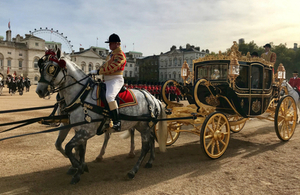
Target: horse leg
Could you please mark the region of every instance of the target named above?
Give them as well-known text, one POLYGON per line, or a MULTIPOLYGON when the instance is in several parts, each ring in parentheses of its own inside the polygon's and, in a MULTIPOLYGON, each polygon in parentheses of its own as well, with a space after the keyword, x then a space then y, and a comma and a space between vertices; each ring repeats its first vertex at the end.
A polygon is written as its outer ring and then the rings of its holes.
MULTIPOLYGON (((67 158, 69 157, 65 154, 65 150, 62 147, 62 143, 65 139, 70 130, 71 129, 63 129, 65 130, 61 130, 60 129, 59 134, 55 143, 55 146, 57 150, 67 158)), ((63 126, 63 124, 59 125, 62 126, 63 126)))
POLYGON ((84 161, 86 148, 86 142, 89 137, 90 137, 85 130, 79 130, 65 147, 65 152, 69 159, 73 167, 77 169, 77 171, 73 177, 71 181, 71 184, 75 184, 79 182, 80 181, 80 177, 84 172, 84 171, 88 172, 88 168, 84 161), (72 152, 72 149, 75 148, 76 146, 79 151, 80 160, 77 159, 72 152))
POLYGON ((136 176, 135 175, 138 171, 142 162, 144 159, 150 148, 150 144, 151 146, 149 139, 150 139, 150 135, 148 136, 142 135, 142 145, 141 154, 137 162, 131 171, 128 172, 127 176, 131 179, 132 179, 136 176))
POLYGON ((145 168, 152 168, 152 164, 155 159, 155 141, 153 136, 151 136, 149 141, 150 149, 150 156, 148 161, 145 166, 145 168))
POLYGON ((99 155, 96 157, 95 162, 101 162, 103 160, 103 156, 105 153, 106 148, 108 143, 108 141, 110 138, 111 133, 108 131, 106 131, 105 134, 105 136, 103 144, 99 155))
POLYGON ((128 158, 134 158, 135 156, 135 151, 134 153, 135 148, 134 137, 135 128, 131 128, 130 131, 131 138, 131 142, 130 151, 128 155, 128 158))

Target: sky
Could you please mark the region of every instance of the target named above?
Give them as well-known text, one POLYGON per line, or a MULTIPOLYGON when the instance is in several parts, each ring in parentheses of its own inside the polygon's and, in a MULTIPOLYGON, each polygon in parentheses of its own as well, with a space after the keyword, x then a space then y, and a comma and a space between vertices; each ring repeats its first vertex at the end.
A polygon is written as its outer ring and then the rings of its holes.
MULTIPOLYGON (((259 46, 272 42, 276 45, 285 44, 291 49, 295 43, 300 44, 300 0, 188 0, 53 0, 49 1, 41 0, 12 0, 6 1, 0 0, 0 36, 6 37, 9 21, 13 38, 18 34, 24 36, 35 29, 45 28, 57 30, 68 38, 76 53, 81 46, 86 49, 92 46, 96 46, 109 49, 108 44, 104 43, 112 33, 118 34, 121 39, 122 49, 126 52, 131 51, 142 52, 143 56, 156 55, 167 52, 174 44, 178 49, 181 45, 184 49, 187 43, 201 49, 217 52, 224 51, 232 46, 233 41, 237 41, 243 37, 246 43, 253 41, 259 46)), ((35 35, 49 41, 54 41, 63 43, 63 51, 71 52, 62 39, 48 32, 35 35)))

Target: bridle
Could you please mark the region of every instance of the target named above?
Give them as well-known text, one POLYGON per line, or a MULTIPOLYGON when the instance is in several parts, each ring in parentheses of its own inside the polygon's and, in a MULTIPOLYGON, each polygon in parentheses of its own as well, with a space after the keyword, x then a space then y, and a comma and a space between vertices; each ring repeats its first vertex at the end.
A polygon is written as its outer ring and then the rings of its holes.
POLYGON ((79 84, 83 86, 85 85, 81 83, 80 82, 90 76, 88 75, 78 81, 73 77, 73 76, 65 74, 67 73, 66 64, 65 60, 61 59, 58 59, 55 52, 50 49, 45 52, 45 54, 42 58, 38 60, 38 64, 41 77, 40 78, 38 82, 40 83, 44 83, 48 84, 48 88, 47 89, 49 93, 54 93, 78 83, 79 84), (61 84, 66 80, 66 76, 70 76, 75 82, 67 86, 61 88, 61 84), (59 87, 55 87, 54 82, 60 71, 62 71, 63 75, 64 75, 57 85, 59 87), (43 73, 46 69, 47 74, 51 76, 52 78, 50 81, 46 80, 43 73), (46 62, 50 62, 49 63, 45 65, 46 62))

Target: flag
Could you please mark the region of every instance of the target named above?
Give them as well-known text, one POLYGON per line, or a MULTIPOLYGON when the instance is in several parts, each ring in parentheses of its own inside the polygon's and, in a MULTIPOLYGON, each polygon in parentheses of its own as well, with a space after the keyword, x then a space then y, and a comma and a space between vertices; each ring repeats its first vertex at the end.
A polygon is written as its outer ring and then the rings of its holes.
POLYGON ((123 46, 126 48, 126 45, 123 46))
POLYGON ((82 46, 82 44, 79 45, 82 46))
POLYGON ((8 27, 10 31, 10 22, 9 20, 8 27))
POLYGON ((98 36, 97 39, 98 41, 98 36))

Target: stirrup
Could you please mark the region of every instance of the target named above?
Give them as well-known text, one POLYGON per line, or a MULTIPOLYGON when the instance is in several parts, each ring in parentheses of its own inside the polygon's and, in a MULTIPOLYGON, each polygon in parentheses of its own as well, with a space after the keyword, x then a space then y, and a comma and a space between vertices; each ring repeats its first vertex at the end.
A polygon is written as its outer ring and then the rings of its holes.
POLYGON ((117 121, 115 125, 114 123, 112 128, 116 131, 119 132, 121 131, 121 122, 119 121, 118 122, 117 121))

